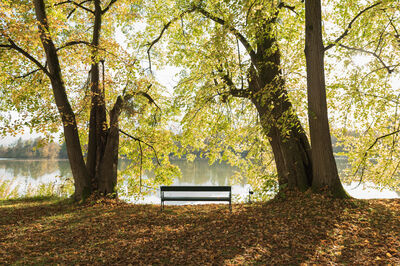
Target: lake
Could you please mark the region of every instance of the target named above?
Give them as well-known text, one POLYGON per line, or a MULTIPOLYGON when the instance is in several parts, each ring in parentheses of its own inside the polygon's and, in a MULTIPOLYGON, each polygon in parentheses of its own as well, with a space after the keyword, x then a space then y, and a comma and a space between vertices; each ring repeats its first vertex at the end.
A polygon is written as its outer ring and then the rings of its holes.
MULTIPOLYGON (((65 180, 72 180, 72 177, 68 160, 28 160, 6 159, 0 159, 0 189, 3 184, 7 183, 9 187, 0 192, 0 197, 12 191, 20 196, 32 194, 35 191, 39 190, 43 193, 52 193, 52 189, 57 189, 59 195, 66 196, 70 194, 72 187, 68 189, 64 188, 65 180)), ((181 160, 173 160, 172 163, 176 165, 181 169, 182 177, 174 180, 174 185, 232 185, 232 194, 237 201, 247 201, 250 187, 247 185, 245 180, 239 184, 230 184, 230 177, 234 174, 235 168, 224 163, 216 164, 210 166, 206 160, 196 160, 192 163, 181 160)), ((351 196, 358 198, 400 198, 400 192, 385 189, 381 190, 373 188, 373 184, 362 184, 356 188, 357 182, 343 185, 351 196)), ((141 199, 127 198, 122 198, 128 202, 145 203, 154 203, 158 204, 160 201, 158 193, 149 195, 141 199)), ((345 159, 341 158, 337 158, 337 164, 340 172, 347 165, 345 159)), ((125 164, 121 163, 122 167, 125 164)))

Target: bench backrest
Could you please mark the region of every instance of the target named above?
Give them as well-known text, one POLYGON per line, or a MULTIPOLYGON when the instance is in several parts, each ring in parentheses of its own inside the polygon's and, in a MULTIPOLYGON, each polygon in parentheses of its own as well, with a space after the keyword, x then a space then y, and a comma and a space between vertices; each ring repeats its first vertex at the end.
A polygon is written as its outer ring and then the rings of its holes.
POLYGON ((174 191, 224 191, 231 192, 231 186, 161 186, 160 189, 161 192, 174 191))

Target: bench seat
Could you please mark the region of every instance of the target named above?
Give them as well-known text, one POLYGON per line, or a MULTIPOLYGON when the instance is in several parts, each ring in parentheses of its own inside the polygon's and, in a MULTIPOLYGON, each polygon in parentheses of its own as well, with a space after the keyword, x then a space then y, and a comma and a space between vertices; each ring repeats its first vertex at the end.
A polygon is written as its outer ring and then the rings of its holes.
POLYGON ((231 211, 231 186, 160 186, 161 206, 161 210, 163 210, 165 201, 210 201, 208 202, 216 201, 220 202, 224 201, 229 202, 229 208, 231 211), (226 193, 230 193, 226 196, 214 196, 216 195, 204 196, 201 195, 197 196, 192 195, 188 196, 165 196, 165 192, 171 193, 176 192, 211 192, 226 193))

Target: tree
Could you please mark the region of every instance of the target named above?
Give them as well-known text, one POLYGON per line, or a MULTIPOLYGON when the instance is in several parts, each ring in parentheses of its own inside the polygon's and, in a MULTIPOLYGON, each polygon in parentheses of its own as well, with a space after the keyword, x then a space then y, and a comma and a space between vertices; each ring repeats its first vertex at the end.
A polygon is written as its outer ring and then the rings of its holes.
MULTIPOLYGON (((311 138, 314 145, 313 160, 311 160, 310 146, 304 130, 294 108, 285 83, 289 75, 283 73, 284 66, 281 62, 282 56, 280 46, 290 40, 297 42, 295 38, 291 39, 286 32, 294 33, 290 29, 279 26, 290 20, 289 27, 296 27, 301 20, 295 21, 286 18, 292 16, 300 17, 303 7, 299 9, 284 2, 247 1, 201 2, 178 5, 180 12, 168 20, 164 18, 163 27, 160 34, 149 45, 149 50, 158 42, 167 30, 173 31, 172 36, 171 53, 181 52, 180 56, 171 56, 176 64, 190 69, 190 74, 182 73, 183 78, 182 86, 189 87, 183 82, 197 80, 202 76, 214 81, 214 86, 206 82, 199 82, 197 86, 205 90, 198 90, 196 101, 203 104, 213 104, 213 99, 219 99, 223 103, 233 104, 229 96, 245 98, 250 100, 256 108, 263 128, 263 133, 267 136, 273 151, 279 179, 280 187, 296 187, 304 190, 313 184, 315 191, 327 186, 338 197, 346 196, 339 179, 333 154, 327 112, 324 75, 324 52, 335 45, 331 43, 325 48, 322 42, 321 17, 310 21, 319 23, 312 32, 307 27, 307 70, 309 74, 309 117, 311 138), (213 37, 192 37, 203 30, 213 37), (198 13, 215 23, 209 23, 198 17, 198 13), (175 22, 181 20, 181 27, 170 26, 175 22), (235 40, 239 43, 236 52, 232 47, 235 40), (239 47, 244 48, 247 54, 242 57, 239 47), (286 17, 281 16, 283 9, 287 10, 286 17), (246 66, 248 71, 245 75, 241 69, 246 66), (182 60, 182 55, 188 56, 190 60, 182 60), (209 64, 212 69, 198 65, 209 64), (313 169, 311 161, 315 162, 317 168, 313 169), (242 78, 247 75, 247 84, 242 78), (212 96, 204 97, 207 92, 212 96), (196 43, 192 47, 187 43, 196 43), (200 60, 193 59, 198 55, 200 60), (247 63, 240 58, 248 59, 247 63), (232 55, 239 57, 237 61, 232 55), (312 64, 311 59, 317 59, 312 64), (184 18, 189 20, 186 24, 184 18)), ((375 4, 361 10, 352 19, 349 26, 336 42, 346 36, 351 26, 362 14, 375 6, 375 4)), ((302 62, 301 56, 290 60, 302 62)), ((307 22, 313 18, 308 11, 307 22)), ((195 109, 195 115, 202 108, 195 109)))
MULTIPOLYGON (((7 94, 10 85, 28 86, 21 89, 21 98, 7 103, 6 107, 18 106, 18 112, 32 109, 34 113, 45 104, 51 106, 49 110, 54 110, 54 103, 62 123, 66 146, 75 186, 74 199, 81 200, 95 192, 104 195, 108 194, 115 195, 116 189, 121 114, 124 108, 128 110, 124 125, 131 124, 131 128, 141 129, 131 117, 141 116, 147 124, 152 117, 150 110, 141 107, 149 103, 160 109, 150 94, 151 84, 151 80, 135 76, 140 72, 136 64, 137 58, 130 59, 129 56, 113 38, 118 25, 125 25, 122 21, 131 17, 138 6, 128 1, 107 1, 95 0, 79 2, 69 1, 53 1, 35 0, 32 5, 21 1, 20 3, 2 2, 2 22, 0 48, 6 53, 2 53, 2 69, 5 73, 2 83, 7 85, 2 94, 7 94), (88 149, 86 163, 83 154, 81 139, 85 139, 85 132, 79 132, 79 128, 85 128, 85 115, 89 113, 87 144, 88 149), (79 86, 84 75, 74 72, 74 68, 83 69, 86 64, 90 65, 89 74, 83 89, 79 86), (38 69, 30 70, 27 74, 17 75, 20 71, 11 64, 23 65, 27 60, 29 68, 35 65, 38 69), (105 81, 105 59, 108 64, 116 81, 105 81), (36 80, 29 82, 19 81, 33 75, 36 80), (33 99, 36 93, 42 93, 43 98, 33 99), (102 65, 103 84, 101 84, 100 65, 102 65), (52 96, 45 91, 48 87, 52 88, 52 96), (120 80, 115 76, 124 74, 125 79, 120 80), (81 110, 74 110, 71 100, 81 110), (91 34, 87 34, 86 26, 92 29, 91 34), (106 34, 111 40, 101 37, 102 33, 106 34), (115 53, 121 53, 125 57, 117 57, 115 53), (113 86, 106 92, 106 84, 113 86), (23 57, 12 58, 16 53, 23 57), (34 92, 35 85, 41 89, 34 92), (106 18, 109 12, 114 16, 106 18), (67 86, 71 87, 68 95, 67 86), (110 11, 114 8, 119 8, 119 10, 110 11), (24 106, 25 102, 32 106, 24 106), (90 93, 86 90, 90 86, 90 93), (90 37, 91 41, 86 40, 90 37)), ((52 119, 57 131, 58 121, 56 113, 41 114, 46 120, 31 119, 31 126, 36 126, 52 119)), ((126 134, 139 143, 141 159, 143 155, 142 144, 150 151, 153 158, 155 149, 152 144, 130 134, 126 134)), ((157 125, 158 121, 151 119, 154 126, 146 126, 142 133, 159 130, 162 141, 168 137, 161 125, 157 125)))
POLYGON ((310 146, 305 132, 293 107, 286 88, 281 66, 281 54, 276 31, 277 21, 284 8, 290 12, 293 7, 271 1, 260 1, 252 4, 246 1, 238 3, 228 3, 204 1, 177 7, 179 14, 165 22, 160 34, 149 46, 150 50, 161 38, 167 30, 172 30, 172 36, 178 38, 172 42, 178 42, 178 47, 171 44, 171 54, 175 49, 183 54, 191 56, 187 61, 182 59, 178 56, 172 59, 177 65, 189 68, 192 75, 186 79, 194 80, 199 73, 195 68, 200 67, 195 62, 202 65, 200 70, 207 79, 214 81, 213 85, 207 83, 203 86, 208 90, 208 94, 218 96, 221 102, 231 104, 230 98, 235 97, 249 100, 257 111, 263 133, 270 143, 274 155, 280 188, 307 190, 311 186, 312 178, 312 169, 310 157, 310 146), (247 53, 243 58, 249 58, 247 62, 240 62, 234 64, 231 60, 238 61, 230 55, 232 44, 236 39, 247 53), (169 29, 173 23, 187 15, 191 21, 182 29, 169 29), (195 42, 198 50, 192 54, 190 44, 195 42), (210 39, 203 37, 206 32, 211 35, 210 39), (194 33, 189 37, 185 31, 194 33), (247 67, 246 74, 242 69, 247 67), (210 63, 209 68, 203 66, 210 63), (195 35, 203 32, 202 36, 195 35), (245 81, 243 75, 247 76, 245 81))
POLYGON ((307 66, 307 81, 308 105, 311 146, 312 148, 313 177, 312 185, 313 189, 317 191, 324 189, 331 191, 336 196, 345 198, 346 194, 339 178, 335 160, 333 154, 327 110, 325 82, 324 63, 324 46, 322 41, 321 10, 321 4, 320 0, 305 0, 305 12, 306 24, 305 31, 306 37, 305 42, 305 50, 307 66))

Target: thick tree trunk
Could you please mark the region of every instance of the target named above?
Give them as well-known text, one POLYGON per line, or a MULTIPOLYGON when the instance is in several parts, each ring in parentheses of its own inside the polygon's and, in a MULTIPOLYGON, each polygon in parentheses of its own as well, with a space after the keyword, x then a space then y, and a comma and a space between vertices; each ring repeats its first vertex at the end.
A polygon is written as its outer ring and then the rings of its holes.
MULTIPOLYGON (((249 87, 251 91, 250 98, 256 107, 264 132, 269 138, 273 152, 277 170, 280 190, 287 188, 304 191, 310 188, 312 180, 312 169, 310 145, 305 132, 298 117, 295 113, 286 92, 284 81, 281 75, 280 64, 280 52, 276 40, 272 35, 264 34, 264 38, 259 41, 256 56, 256 61, 257 67, 250 69, 250 76, 249 87)), ((270 30, 271 25, 267 24, 263 27, 264 31, 270 30)))
POLYGON ((77 126, 74 113, 70 105, 66 92, 63 80, 59 61, 56 49, 52 40, 48 33, 49 27, 47 23, 47 19, 45 9, 45 5, 43 0, 35 0, 34 3, 36 16, 39 23, 39 28, 41 41, 46 54, 47 62, 50 74, 50 78, 55 101, 63 123, 64 133, 69 160, 74 180, 75 190, 74 198, 77 200, 85 199, 91 192, 90 179, 89 174, 85 165, 82 153, 77 126))
POLYGON ((123 104, 123 100, 120 96, 118 100, 110 114, 110 121, 111 125, 109 130, 107 124, 104 88, 100 88, 100 76, 97 47, 99 46, 102 14, 100 0, 94 0, 95 8, 95 17, 92 46, 94 48, 92 56, 92 65, 90 74, 91 82, 91 110, 89 126, 89 134, 88 157, 86 165, 84 161, 76 122, 74 113, 68 99, 63 81, 58 57, 55 46, 48 32, 49 28, 47 21, 44 2, 43 0, 35 0, 34 2, 37 19, 39 23, 39 29, 41 33, 41 40, 45 51, 50 74, 50 78, 57 107, 63 122, 67 151, 74 180, 75 190, 74 196, 76 200, 83 200, 92 193, 96 191, 106 194, 114 194, 117 180, 118 148, 119 141, 118 122, 119 116, 123 104))
POLYGON ((336 163, 333 154, 327 110, 325 82, 324 65, 324 49, 322 40, 321 17, 321 4, 320 0, 305 0, 306 14, 306 43, 305 52, 306 56, 307 78, 308 106, 311 143, 312 150, 313 176, 312 188, 316 191, 327 189, 332 192, 334 196, 343 197, 347 195, 343 188, 339 178, 336 163))
POLYGON ((303 191, 310 187, 312 180, 312 166, 310 158, 310 146, 304 130, 296 114, 295 113, 285 90, 281 70, 280 53, 277 41, 274 35, 276 21, 280 10, 276 10, 275 14, 267 18, 263 12, 255 12, 256 27, 256 31, 252 37, 255 47, 236 29, 224 20, 212 14, 204 9, 199 5, 196 9, 202 14, 215 22, 227 27, 238 39, 242 44, 250 56, 251 64, 248 75, 248 79, 249 85, 248 89, 237 89, 228 75, 221 75, 225 82, 230 88, 229 93, 235 97, 242 97, 250 99, 256 107, 265 133, 269 137, 275 159, 278 175, 280 189, 286 187, 293 188, 297 188, 303 191))
POLYGON ((116 196, 115 189, 117 182, 118 153, 119 141, 119 123, 118 125, 119 117, 123 105, 123 101, 122 97, 118 97, 116 102, 113 108, 110 113, 110 126, 108 134, 107 141, 103 158, 100 166, 99 173, 99 186, 98 188, 99 192, 105 195, 110 194, 116 196))
POLYGON ((100 169, 105 151, 107 140, 107 124, 105 100, 104 89, 100 85, 100 72, 98 54, 98 48, 100 41, 100 37, 102 21, 102 13, 100 4, 100 0, 94 0, 95 10, 95 17, 93 29, 93 38, 91 44, 93 49, 92 56, 92 64, 90 73, 91 87, 91 106, 89 126, 89 135, 87 159, 87 167, 91 175, 92 190, 98 190, 100 179, 100 169))
MULTIPOLYGON (((252 100, 256 107, 259 114, 264 133, 268 136, 273 152, 277 171, 280 190, 287 188, 292 189, 296 189, 304 191, 310 188, 312 180, 312 170, 310 146, 305 132, 300 123, 297 116, 293 113, 292 107, 288 99, 284 95, 278 99, 274 98, 276 106, 274 106, 273 110, 269 110, 266 103, 259 100, 257 98, 252 100), (288 119, 281 119, 289 113, 292 113, 288 119), (281 129, 286 128, 286 130, 281 129)), ((285 90, 281 87, 278 91, 285 95, 285 90)))

